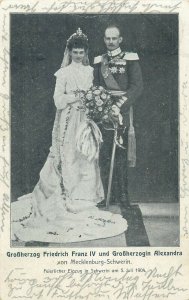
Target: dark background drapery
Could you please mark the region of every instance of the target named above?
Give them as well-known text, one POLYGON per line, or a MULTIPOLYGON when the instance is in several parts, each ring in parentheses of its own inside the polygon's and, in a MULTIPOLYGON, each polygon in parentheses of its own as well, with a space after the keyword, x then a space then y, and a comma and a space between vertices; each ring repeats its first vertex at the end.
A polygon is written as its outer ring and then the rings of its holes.
POLYGON ((104 30, 107 24, 115 23, 120 27, 123 38, 122 49, 128 51, 135 51, 139 54, 144 83, 144 92, 135 105, 135 124, 137 143, 137 167, 129 170, 129 192, 131 201, 146 202, 174 202, 178 201, 178 15, 154 14, 79 15, 53 14, 12 14, 11 19, 11 159, 11 178, 12 200, 24 194, 32 191, 39 178, 39 173, 47 157, 51 143, 51 136, 55 113, 53 98, 55 79, 54 74, 60 66, 67 38, 79 27, 88 35, 90 48, 89 55, 91 65, 94 56, 102 54, 105 50, 103 40, 104 30))

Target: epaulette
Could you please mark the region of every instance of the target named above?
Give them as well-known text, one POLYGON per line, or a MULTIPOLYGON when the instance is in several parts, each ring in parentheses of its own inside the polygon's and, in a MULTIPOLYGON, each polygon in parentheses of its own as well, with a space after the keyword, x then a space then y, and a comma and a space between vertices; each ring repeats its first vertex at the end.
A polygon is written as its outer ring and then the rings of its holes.
POLYGON ((100 63, 102 60, 102 56, 98 56, 94 58, 94 64, 100 63))
POLYGON ((130 60, 139 60, 138 54, 137 53, 129 52, 125 52, 125 54, 123 58, 123 59, 130 60))

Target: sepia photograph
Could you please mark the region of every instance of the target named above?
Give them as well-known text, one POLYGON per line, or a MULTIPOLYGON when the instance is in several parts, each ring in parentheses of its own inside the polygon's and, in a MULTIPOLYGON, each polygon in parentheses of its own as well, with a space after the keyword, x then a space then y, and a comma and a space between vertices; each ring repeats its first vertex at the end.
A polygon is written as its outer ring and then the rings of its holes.
POLYGON ((11 247, 86 247, 180 247, 179 165, 179 120, 178 116, 179 98, 178 90, 179 78, 179 69, 178 14, 171 13, 133 14, 122 13, 100 14, 84 14, 10 13, 10 83, 11 169, 11 198, 10 215, 11 247))

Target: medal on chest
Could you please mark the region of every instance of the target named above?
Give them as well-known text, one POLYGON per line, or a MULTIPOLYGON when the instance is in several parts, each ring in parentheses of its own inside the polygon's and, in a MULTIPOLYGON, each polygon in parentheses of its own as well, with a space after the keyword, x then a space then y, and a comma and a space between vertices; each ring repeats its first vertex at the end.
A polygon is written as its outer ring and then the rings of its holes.
POLYGON ((110 72, 113 74, 124 74, 126 71, 126 60, 119 58, 115 59, 112 59, 110 60, 108 65, 109 67, 110 72))
POLYGON ((119 57, 114 58, 110 59, 110 61, 106 60, 103 63, 103 74, 102 74, 104 78, 106 78, 111 74, 124 74, 126 71, 126 60, 119 57))

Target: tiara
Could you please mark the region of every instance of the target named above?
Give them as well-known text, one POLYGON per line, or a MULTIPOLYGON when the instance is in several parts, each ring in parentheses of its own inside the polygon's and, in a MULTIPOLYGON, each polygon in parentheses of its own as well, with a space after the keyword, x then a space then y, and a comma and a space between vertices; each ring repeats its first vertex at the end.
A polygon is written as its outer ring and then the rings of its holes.
POLYGON ((80 38, 84 40, 88 41, 87 35, 84 34, 80 28, 78 28, 76 32, 69 37, 67 41, 67 45, 72 39, 79 38, 80 38))

